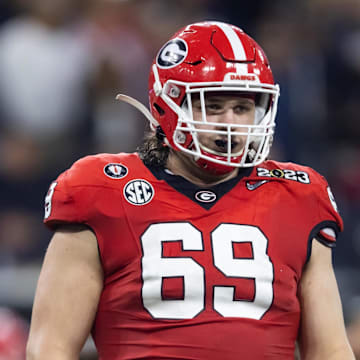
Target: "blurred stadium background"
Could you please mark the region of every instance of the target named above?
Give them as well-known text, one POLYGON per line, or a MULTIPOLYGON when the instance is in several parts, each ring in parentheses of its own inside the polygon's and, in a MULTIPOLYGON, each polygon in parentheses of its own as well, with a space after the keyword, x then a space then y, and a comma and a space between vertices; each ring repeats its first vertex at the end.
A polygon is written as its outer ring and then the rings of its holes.
MULTIPOLYGON (((160 47, 176 29, 191 22, 207 19, 229 22, 242 28, 260 43, 268 55, 276 80, 281 86, 281 93, 273 158, 283 161, 293 161, 313 167, 326 176, 331 186, 346 225, 334 254, 334 263, 341 293, 348 332, 358 360, 360 357, 360 80, 360 0, 275 0, 271 1, 205 0, 1 0, 0 5, 0 307, 0 359, 14 360, 24 359, 23 349, 31 313, 32 302, 41 262, 51 235, 42 224, 44 196, 51 181, 77 159, 85 155, 100 152, 134 151, 141 141, 146 122, 142 115, 126 105, 113 100, 118 92, 125 93, 147 103, 147 78, 151 60, 160 47)), ((96 358, 90 341, 84 350, 82 359, 96 358)))

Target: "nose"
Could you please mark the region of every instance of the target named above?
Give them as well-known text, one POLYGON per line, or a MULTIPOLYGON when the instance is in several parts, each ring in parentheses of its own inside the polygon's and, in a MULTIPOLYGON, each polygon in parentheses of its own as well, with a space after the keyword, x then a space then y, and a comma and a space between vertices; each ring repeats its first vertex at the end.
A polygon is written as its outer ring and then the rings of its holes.
POLYGON ((219 121, 223 123, 230 124, 235 124, 239 121, 236 121, 238 116, 235 113, 233 108, 228 108, 223 111, 223 112, 220 116, 220 117, 219 121))
POLYGON ((222 113, 219 116, 217 121, 224 124, 233 124, 239 128, 240 130, 243 126, 247 126, 253 123, 254 119, 253 120, 253 116, 254 115, 249 112, 239 112, 236 108, 232 107, 231 107, 224 109, 222 113))

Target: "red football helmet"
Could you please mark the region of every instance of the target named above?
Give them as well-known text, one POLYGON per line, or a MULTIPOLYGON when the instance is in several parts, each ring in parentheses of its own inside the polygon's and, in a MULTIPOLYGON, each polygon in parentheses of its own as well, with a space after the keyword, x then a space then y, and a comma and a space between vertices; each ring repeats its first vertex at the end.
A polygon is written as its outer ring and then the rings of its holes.
POLYGON ((189 25, 177 32, 160 50, 153 62, 149 79, 149 92, 150 110, 152 115, 147 114, 153 128, 160 127, 165 136, 166 143, 174 149, 194 156, 198 165, 214 173, 226 173, 237 167, 248 167, 256 165, 264 161, 269 152, 273 137, 275 125, 275 119, 279 94, 279 86, 274 84, 273 76, 265 54, 258 44, 238 27, 220 22, 202 22, 189 25), (229 92, 233 95, 246 96, 253 96, 256 105, 254 123, 248 126, 236 124, 208 122, 205 109, 206 96, 212 92, 229 92), (210 131, 219 135, 224 140, 224 151, 218 152, 211 149, 200 142, 198 138, 199 131, 204 132, 204 123, 214 128, 210 131), (202 115, 201 121, 193 121, 192 100, 195 96, 200 99, 202 115), (232 138, 239 135, 246 136, 246 143, 241 151, 232 152, 232 138))

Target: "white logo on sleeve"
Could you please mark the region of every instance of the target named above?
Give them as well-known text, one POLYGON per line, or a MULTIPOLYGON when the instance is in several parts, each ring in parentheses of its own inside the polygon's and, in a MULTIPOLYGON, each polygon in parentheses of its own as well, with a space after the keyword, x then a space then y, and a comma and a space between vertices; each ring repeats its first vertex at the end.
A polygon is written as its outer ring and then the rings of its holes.
POLYGON ((57 187, 57 182, 53 182, 50 186, 45 198, 45 210, 44 219, 46 219, 50 216, 52 207, 52 199, 54 192, 56 185, 57 187))
POLYGON ((329 186, 327 188, 328 195, 331 203, 335 211, 338 212, 338 208, 333 194, 329 186))
POLYGON ((127 183, 124 188, 124 196, 128 202, 134 205, 145 205, 151 201, 155 193, 153 188, 151 184, 145 180, 141 179, 136 179, 127 183))

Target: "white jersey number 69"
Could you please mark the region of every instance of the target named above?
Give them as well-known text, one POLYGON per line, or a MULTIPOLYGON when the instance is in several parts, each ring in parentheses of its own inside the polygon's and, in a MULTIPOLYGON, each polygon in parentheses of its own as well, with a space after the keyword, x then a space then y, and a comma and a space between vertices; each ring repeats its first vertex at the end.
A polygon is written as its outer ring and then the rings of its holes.
MULTIPOLYGON (((186 319, 193 318, 203 311, 205 306, 205 278, 206 270, 191 257, 163 257, 162 252, 162 242, 181 241, 183 251, 205 251, 201 232, 191 224, 186 222, 151 224, 141 237, 143 251, 142 266, 142 276, 143 280, 142 297, 144 306, 153 318, 174 319, 186 319), (163 278, 182 277, 184 285, 184 298, 180 300, 162 299, 162 288, 163 278)), ((227 277, 238 278, 252 278, 255 282, 255 295, 253 300, 235 300, 235 286, 214 286, 213 308, 221 315, 225 317, 241 317, 255 319, 261 319, 273 302, 273 265, 267 253, 268 240, 259 228, 250 225, 230 224, 220 224, 211 234, 213 257, 215 267, 227 277), (251 243, 253 258, 234 258, 233 249, 233 243, 251 243)))

